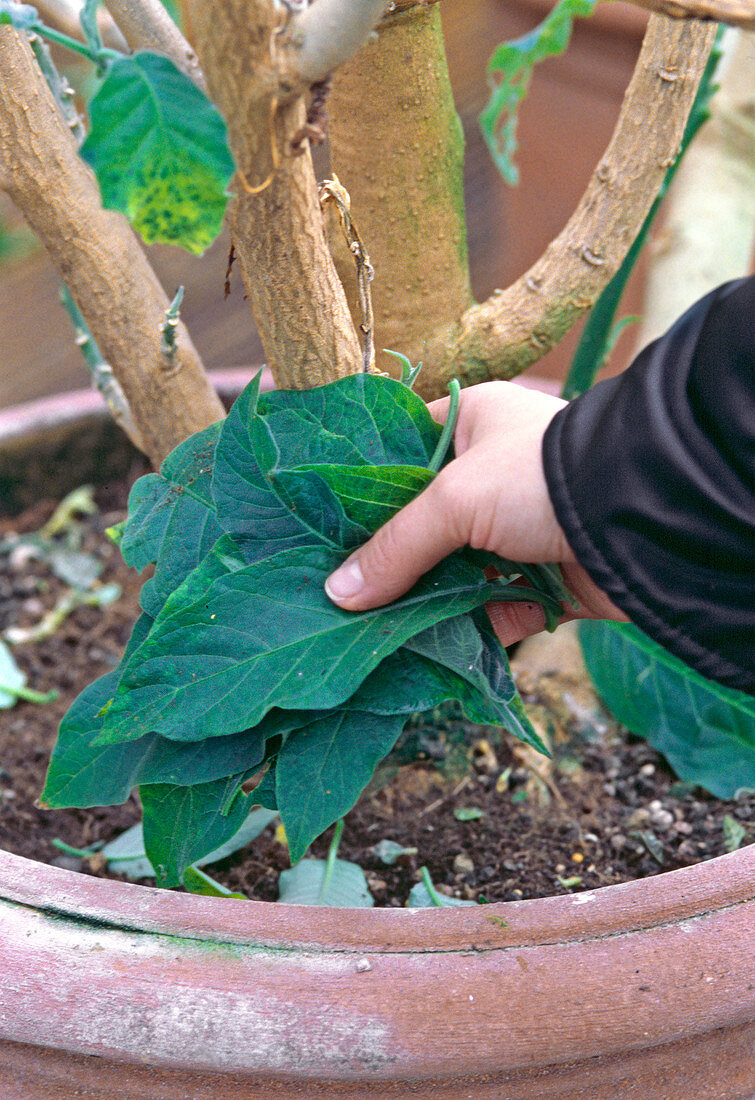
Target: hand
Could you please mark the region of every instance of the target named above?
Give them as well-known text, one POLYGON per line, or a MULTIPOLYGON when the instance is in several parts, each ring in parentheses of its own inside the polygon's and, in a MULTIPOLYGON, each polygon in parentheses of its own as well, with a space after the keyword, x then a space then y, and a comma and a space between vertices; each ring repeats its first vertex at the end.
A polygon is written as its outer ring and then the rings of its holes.
MULTIPOLYGON (((493 552, 504 558, 530 563, 559 562, 567 586, 578 601, 578 609, 566 608, 563 620, 582 617, 627 621, 626 617, 601 591, 575 559, 556 518, 548 492, 541 456, 543 433, 565 401, 503 381, 474 386, 462 392, 455 434, 456 458, 443 469, 427 488, 387 523, 327 579, 326 592, 335 603, 348 610, 365 610, 395 601, 440 560, 465 545, 493 552)), ((488 604, 491 622, 503 645, 509 645, 544 628, 542 608, 534 603, 488 604)), ((448 398, 430 404, 431 415, 442 424, 448 413, 448 398)))

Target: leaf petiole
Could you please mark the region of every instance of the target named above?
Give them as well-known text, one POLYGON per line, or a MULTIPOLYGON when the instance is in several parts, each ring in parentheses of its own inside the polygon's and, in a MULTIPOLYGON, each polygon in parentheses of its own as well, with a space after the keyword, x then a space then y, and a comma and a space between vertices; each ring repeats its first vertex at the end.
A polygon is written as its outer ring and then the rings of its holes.
POLYGON ((185 870, 182 883, 186 890, 194 894, 239 900, 248 900, 244 894, 237 892, 231 891, 193 864, 185 870))
POLYGON ((97 21, 97 11, 100 0, 86 0, 80 13, 79 21, 87 42, 92 49, 99 56, 102 51, 103 45, 97 21))
POLYGON ((432 881, 430 874, 427 867, 423 866, 421 869, 422 881, 434 906, 439 907, 443 907, 444 903, 442 898, 432 881))
POLYGON ((460 397, 460 385, 456 379, 452 379, 449 383, 449 406, 447 419, 435 450, 428 466, 429 470, 436 473, 440 470, 449 448, 452 440, 458 416, 460 397))
POLYGON ((56 690, 44 693, 20 686, 13 686, 0 682, 0 693, 6 693, 20 700, 34 704, 45 705, 50 703, 57 699, 59 694, 56 690))
POLYGON ((413 367, 408 357, 398 352, 388 349, 383 349, 384 353, 392 356, 398 360, 401 365, 401 382, 411 390, 422 368, 422 361, 413 367))
POLYGON ((83 859, 87 859, 96 854, 102 846, 101 842, 96 843, 86 848, 78 848, 70 845, 56 837, 51 840, 52 845, 57 849, 69 855, 83 859))
POLYGON ((36 23, 29 29, 34 33, 47 40, 68 49, 85 57, 101 69, 110 62, 124 56, 121 52, 107 48, 102 48, 95 50, 89 45, 82 43, 68 35, 42 23, 36 23))
POLYGON ((344 820, 340 819, 336 824, 333 836, 328 853, 324 875, 318 896, 318 904, 324 904, 323 900, 326 895, 330 885, 336 862, 338 850, 344 826, 344 820))

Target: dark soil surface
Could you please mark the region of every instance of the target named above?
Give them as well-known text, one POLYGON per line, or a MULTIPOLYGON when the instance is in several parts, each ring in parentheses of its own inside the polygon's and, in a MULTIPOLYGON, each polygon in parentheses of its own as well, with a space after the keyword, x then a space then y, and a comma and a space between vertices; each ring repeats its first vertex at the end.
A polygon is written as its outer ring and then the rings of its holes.
MULTIPOLYGON (((565 707, 553 682, 528 681, 526 674, 519 683, 539 728, 551 733, 555 758, 551 763, 495 729, 470 726, 452 706, 415 721, 371 788, 348 816, 338 855, 362 865, 377 905, 402 906, 425 865, 439 891, 470 900, 511 900, 593 888, 658 873, 720 855, 735 845, 755 841, 755 794, 725 803, 677 781, 659 755, 596 711, 589 721, 565 707), (416 851, 387 866, 377 856, 374 847, 384 838, 416 851)), ((123 596, 104 607, 78 607, 48 638, 12 646, 33 690, 60 692, 56 701, 42 706, 22 702, 0 712, 0 847, 27 857, 94 874, 105 874, 96 860, 81 860, 54 847, 55 837, 78 849, 109 840, 140 819, 136 795, 123 806, 91 810, 45 811, 36 806, 59 720, 75 696, 92 680, 117 664, 136 615, 141 578, 124 566, 118 551, 104 535, 105 528, 122 518, 127 488, 116 486, 96 491, 97 512, 80 520, 66 536, 103 563, 98 585, 118 583, 123 596)), ((0 555, 0 632, 33 626, 70 591, 45 562, 18 548, 0 555)), ((226 886, 259 900, 276 900, 278 874, 288 866, 287 849, 272 826, 248 848, 208 871, 226 886)), ((38 530, 53 513, 55 502, 44 502, 12 520, 0 520, 0 544, 14 534, 38 530)), ((314 843, 312 855, 325 856, 330 833, 314 843)))

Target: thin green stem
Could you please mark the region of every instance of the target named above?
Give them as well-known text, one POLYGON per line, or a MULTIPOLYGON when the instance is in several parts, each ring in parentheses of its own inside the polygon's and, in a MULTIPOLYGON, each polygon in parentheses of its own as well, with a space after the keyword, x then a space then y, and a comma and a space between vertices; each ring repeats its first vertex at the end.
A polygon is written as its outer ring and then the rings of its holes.
POLYGON ((323 899, 326 895, 335 867, 338 850, 344 826, 344 820, 340 819, 336 824, 334 833, 328 853, 326 864, 325 872, 318 896, 318 904, 322 903, 323 899))
POLYGON ((86 0, 79 16, 80 23, 88 44, 95 51, 97 55, 101 54, 103 46, 102 41, 97 22, 97 11, 100 0, 86 0))
POLYGON ((383 352, 396 358, 401 365, 402 372, 400 381, 411 390, 422 368, 422 361, 413 367, 408 357, 403 354, 390 349, 384 348, 383 352))
POLYGON ((439 907, 443 907, 443 901, 432 881, 427 867, 423 866, 421 869, 422 881, 434 906, 439 907))
POLYGON ((41 693, 24 687, 8 685, 0 681, 0 693, 5 693, 20 700, 35 704, 44 705, 52 702, 58 698, 59 693, 55 690, 45 693, 41 693))
POLYGON ((181 285, 165 314, 165 320, 161 329, 161 351, 168 364, 172 365, 177 350, 176 341, 176 329, 180 321, 180 308, 183 300, 185 287, 181 285))
POLYGON ((79 146, 83 143, 86 136, 86 131, 75 105, 73 90, 67 80, 62 77, 53 63, 49 49, 38 33, 34 32, 29 35, 29 43, 42 73, 54 97, 69 128, 73 134, 79 146))
POLYGON ((449 382, 449 406, 447 419, 435 450, 428 466, 429 470, 435 473, 439 471, 444 461, 452 441, 459 410, 460 398, 460 384, 455 378, 449 382))
POLYGON ((90 46, 80 42, 64 33, 49 27, 41 23, 35 23, 31 29, 35 33, 48 40, 83 56, 99 67, 103 66, 109 61, 125 56, 118 51, 105 48, 95 51, 90 46))
POLYGON ((57 838, 52 838, 51 843, 57 849, 69 855, 84 859, 88 858, 96 853, 101 844, 92 846, 87 848, 76 848, 57 838))

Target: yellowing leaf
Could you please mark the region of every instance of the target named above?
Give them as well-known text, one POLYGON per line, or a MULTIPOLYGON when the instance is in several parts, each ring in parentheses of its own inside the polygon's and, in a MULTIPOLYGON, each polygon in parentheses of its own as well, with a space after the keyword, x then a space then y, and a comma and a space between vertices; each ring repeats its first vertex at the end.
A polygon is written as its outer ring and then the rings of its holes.
POLYGON ((92 129, 80 152, 96 173, 104 206, 124 213, 147 243, 175 243, 196 254, 202 254, 219 234, 228 197, 226 190, 236 169, 227 144, 226 126, 221 116, 201 91, 164 56, 146 51, 115 60, 89 106, 92 129))

